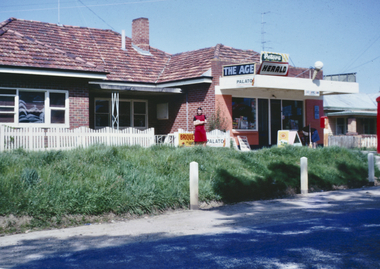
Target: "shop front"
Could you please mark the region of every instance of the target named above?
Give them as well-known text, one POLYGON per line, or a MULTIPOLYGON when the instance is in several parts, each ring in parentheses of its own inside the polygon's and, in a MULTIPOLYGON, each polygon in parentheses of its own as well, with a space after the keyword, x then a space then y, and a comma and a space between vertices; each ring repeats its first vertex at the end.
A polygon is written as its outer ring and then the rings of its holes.
POLYGON ((358 83, 350 83, 327 81, 293 77, 286 77, 250 74, 246 75, 224 76, 219 78, 219 85, 215 87, 216 103, 229 123, 229 128, 234 137, 241 136, 246 136, 252 148, 257 148, 266 147, 277 144, 277 135, 279 130, 291 130, 300 132, 302 128, 309 125, 313 128, 317 129, 321 137, 319 144, 323 144, 323 130, 320 126, 320 119, 323 115, 323 94, 340 93, 354 93, 359 91, 358 83))

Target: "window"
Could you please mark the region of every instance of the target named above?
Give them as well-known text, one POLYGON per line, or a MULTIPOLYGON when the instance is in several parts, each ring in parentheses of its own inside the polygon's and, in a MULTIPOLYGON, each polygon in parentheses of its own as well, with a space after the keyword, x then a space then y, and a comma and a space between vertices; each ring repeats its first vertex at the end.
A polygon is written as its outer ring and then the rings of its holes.
POLYGON ((16 90, 1 90, 0 88, 0 122, 3 123, 14 123, 15 121, 16 106, 15 105, 15 97, 17 93, 16 90))
POLYGON ((303 101, 297 101, 283 100, 282 103, 283 126, 284 131, 285 130, 294 130, 298 131, 302 129, 303 125, 303 101))
POLYGON ((257 130, 256 104, 257 100, 254 98, 232 98, 232 103, 233 125, 233 129, 242 129, 257 130))
POLYGON ((0 89, 0 123, 5 123, 11 126, 36 126, 43 127, 56 126, 56 125, 68 127, 69 122, 68 113, 68 91, 44 90, 16 89, 0 89))
MULTIPOLYGON (((147 128, 148 125, 147 120, 148 113, 147 112, 147 101, 133 100, 119 100, 119 128, 134 127, 147 128)), ((112 117, 112 112, 111 114, 112 107, 110 99, 95 99, 95 128, 111 127, 112 117)), ((117 113, 115 107, 114 116, 117 113)))
POLYGON ((348 131, 348 118, 337 118, 336 123, 336 135, 345 135, 348 131))
POLYGON ((374 118, 364 118, 362 119, 363 129, 363 134, 376 134, 376 119, 374 118))

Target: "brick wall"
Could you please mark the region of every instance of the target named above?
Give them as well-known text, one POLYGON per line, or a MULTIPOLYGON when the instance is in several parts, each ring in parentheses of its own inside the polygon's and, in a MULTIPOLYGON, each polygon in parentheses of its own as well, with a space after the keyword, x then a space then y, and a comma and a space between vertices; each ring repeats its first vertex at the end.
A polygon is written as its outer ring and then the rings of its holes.
POLYGON ((35 76, 23 75, 8 75, 0 74, 0 87, 36 89, 65 90, 69 91, 69 101, 70 129, 76 128, 82 126, 89 127, 89 96, 88 81, 83 79, 76 79, 56 77, 35 76))
MULTIPOLYGON (((213 86, 209 86, 208 84, 200 84, 198 85, 183 87, 184 94, 177 98, 172 104, 171 114, 174 118, 171 128, 169 132, 176 132, 180 128, 185 130, 194 131, 193 118, 196 115, 198 107, 202 107, 203 111, 207 118, 211 117, 215 110, 215 99, 214 90, 213 86), (187 97, 187 103, 186 100, 186 95, 187 97)), ((207 124, 206 127, 207 130, 207 124)))
POLYGON ((306 100, 305 101, 305 117, 306 121, 305 126, 309 125, 310 124, 312 128, 313 128, 317 129, 320 139, 317 144, 323 144, 323 130, 320 126, 320 117, 324 115, 323 108, 323 100, 308 99, 306 100), (315 106, 319 106, 319 119, 315 119, 315 106))

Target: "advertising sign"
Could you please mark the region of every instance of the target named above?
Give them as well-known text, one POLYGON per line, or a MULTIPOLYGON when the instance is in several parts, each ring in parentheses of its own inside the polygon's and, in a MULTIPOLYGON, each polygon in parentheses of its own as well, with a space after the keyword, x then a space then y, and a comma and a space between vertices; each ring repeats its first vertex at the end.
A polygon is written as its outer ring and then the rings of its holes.
POLYGON ((277 146, 279 147, 283 147, 287 145, 302 146, 302 143, 297 131, 281 130, 279 130, 278 133, 278 137, 277 146))
POLYGON ((207 137, 207 146, 216 147, 226 147, 226 141, 225 137, 215 136, 213 137, 207 137))
POLYGON ((192 133, 179 133, 179 146, 193 146, 194 144, 194 134, 192 133))
MULTIPOLYGON (((219 130, 214 130, 206 133, 207 139, 207 144, 205 145, 212 147, 230 147, 230 132, 228 131, 224 132, 219 130)), ((189 132, 181 132, 182 130, 179 132, 174 133, 174 134, 176 138, 174 139, 179 142, 174 144, 177 146, 182 147, 194 146, 195 145, 194 140, 194 134, 189 132)))
POLYGON ((282 130, 284 131, 278 131, 278 141, 277 143, 278 147, 282 147, 289 144, 289 131, 282 130))
POLYGON ((255 74, 255 63, 251 63, 247 64, 235 65, 223 66, 223 76, 233 76, 244 75, 255 74))
POLYGON ((260 63, 265 62, 280 62, 287 63, 289 60, 289 54, 281 53, 269 52, 263 51, 261 52, 260 63))
POLYGON ((263 62, 258 72, 258 74, 263 75, 270 75, 283 76, 287 76, 288 74, 289 69, 289 65, 288 63, 272 62, 263 62))

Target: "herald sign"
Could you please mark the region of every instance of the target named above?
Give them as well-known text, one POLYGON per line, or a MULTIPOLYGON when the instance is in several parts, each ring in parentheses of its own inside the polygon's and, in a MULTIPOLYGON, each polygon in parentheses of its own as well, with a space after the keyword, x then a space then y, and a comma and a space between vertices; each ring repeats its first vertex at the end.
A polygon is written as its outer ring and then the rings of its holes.
POLYGON ((288 75, 289 67, 288 63, 270 62, 263 62, 258 72, 258 74, 263 75, 269 75, 286 76, 288 75))

